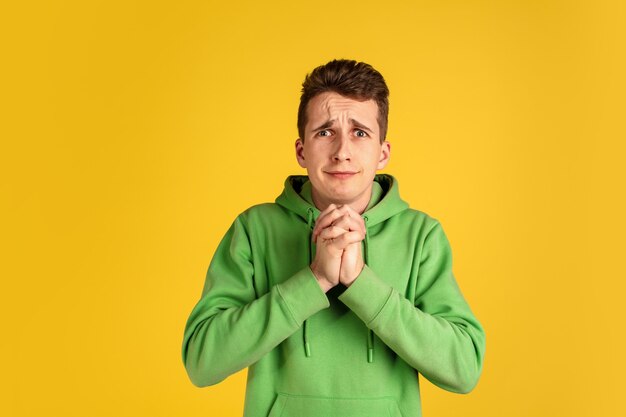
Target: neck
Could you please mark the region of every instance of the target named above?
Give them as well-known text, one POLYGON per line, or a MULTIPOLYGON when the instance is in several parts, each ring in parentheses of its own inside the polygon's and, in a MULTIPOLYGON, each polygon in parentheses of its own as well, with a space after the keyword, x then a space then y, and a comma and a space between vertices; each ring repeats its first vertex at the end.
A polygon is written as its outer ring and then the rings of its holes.
POLYGON ((363 194, 353 201, 348 202, 339 200, 326 199, 322 196, 318 194, 314 187, 312 190, 312 198, 315 205, 320 211, 324 211, 330 204, 343 205, 349 205, 352 209, 356 211, 360 214, 364 213, 368 205, 371 198, 372 190, 371 185, 363 194))

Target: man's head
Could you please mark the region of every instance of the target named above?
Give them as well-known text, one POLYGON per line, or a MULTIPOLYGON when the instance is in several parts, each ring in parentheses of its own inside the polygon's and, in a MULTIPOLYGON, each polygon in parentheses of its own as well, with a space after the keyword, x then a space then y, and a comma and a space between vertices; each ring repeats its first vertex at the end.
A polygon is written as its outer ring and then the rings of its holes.
POLYGON ((314 70, 304 81, 299 116, 300 137, 296 141, 296 157, 301 167, 306 168, 312 187, 313 200, 320 210, 332 203, 349 205, 355 210, 364 210, 369 200, 376 171, 385 167, 389 159, 390 145, 384 138, 386 130, 388 104, 387 100, 388 90, 381 75, 367 64, 343 60, 335 60, 314 70))
POLYGON ((309 101, 321 93, 331 91, 359 101, 372 100, 377 104, 378 110, 377 120, 380 134, 379 139, 381 143, 385 140, 387 131, 389 106, 388 102, 389 90, 382 75, 367 63, 343 59, 339 60, 333 60, 324 65, 319 66, 306 76, 302 86, 302 92, 299 105, 297 122, 299 137, 305 141, 305 127, 308 120, 307 110, 309 101))

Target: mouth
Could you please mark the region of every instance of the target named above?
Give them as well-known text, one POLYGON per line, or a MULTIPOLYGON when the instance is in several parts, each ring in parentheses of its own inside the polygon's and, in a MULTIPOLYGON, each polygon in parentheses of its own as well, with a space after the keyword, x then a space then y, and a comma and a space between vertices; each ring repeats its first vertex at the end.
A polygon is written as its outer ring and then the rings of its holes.
POLYGON ((340 179, 346 179, 351 177, 356 174, 357 174, 357 172, 349 171, 327 171, 326 174, 328 174, 335 178, 340 179))

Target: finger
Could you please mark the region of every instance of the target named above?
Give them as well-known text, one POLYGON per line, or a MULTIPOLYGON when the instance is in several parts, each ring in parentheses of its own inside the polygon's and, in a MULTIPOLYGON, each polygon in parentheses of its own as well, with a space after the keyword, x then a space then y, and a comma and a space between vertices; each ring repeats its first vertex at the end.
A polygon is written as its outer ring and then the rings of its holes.
POLYGON ((340 217, 331 224, 334 226, 341 227, 349 231, 353 231, 357 230, 365 233, 364 222, 360 222, 356 219, 352 217, 348 214, 344 214, 344 215, 340 217))
POLYGON ((350 218, 355 219, 353 220, 357 221, 360 226, 360 227, 364 232, 366 229, 364 220, 360 213, 359 213, 350 206, 349 205, 345 205, 345 210, 350 216, 350 218))
POLYGON ((351 244, 357 243, 361 242, 364 238, 364 234, 358 231, 351 232, 346 232, 329 241, 330 245, 338 249, 345 249, 351 244))
POLYGON ((318 237, 318 241, 321 240, 331 240, 335 239, 344 234, 349 232, 347 230, 342 228, 333 226, 329 226, 321 231, 318 237))
POLYGON ((335 205, 335 208, 326 212, 324 215, 320 214, 317 219, 315 225, 313 229, 312 234, 314 240, 320 232, 323 229, 331 225, 336 219, 342 215, 338 208, 335 205))
POLYGON ((330 213, 337 209, 338 206, 335 204, 330 204, 322 211, 321 211, 316 220, 316 224, 317 224, 321 221, 330 213))
POLYGON ((364 233, 366 233, 365 223, 362 217, 354 211, 350 212, 344 210, 344 214, 338 217, 329 225, 342 227, 349 231, 359 230, 364 233))
POLYGON ((316 222, 312 233, 314 238, 325 228, 330 226, 334 224, 343 215, 337 208, 327 214, 322 218, 318 218, 316 222))
MULTIPOLYGON (((348 205, 338 205, 332 210, 327 211, 322 215, 318 216, 312 235, 314 240, 322 229, 337 222, 337 220, 343 216, 355 217, 356 211, 352 210, 351 213, 348 205)), ((361 218, 360 217, 357 213, 357 217, 361 218)))
POLYGON ((339 206, 333 203, 331 204, 329 204, 325 209, 321 211, 318 217, 318 219, 322 218, 330 212, 331 212, 337 209, 338 207, 339 206))
POLYGON ((343 206, 332 203, 334 204, 330 204, 327 208, 320 212, 320 213, 316 220, 316 223, 322 221, 325 217, 334 212, 341 209, 341 207, 343 206))

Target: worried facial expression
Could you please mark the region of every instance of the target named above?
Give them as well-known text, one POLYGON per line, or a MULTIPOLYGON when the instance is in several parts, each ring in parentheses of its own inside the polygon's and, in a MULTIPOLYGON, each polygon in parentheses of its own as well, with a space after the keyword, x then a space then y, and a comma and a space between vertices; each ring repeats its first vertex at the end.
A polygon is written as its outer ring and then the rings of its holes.
POLYGON ((377 170, 382 169, 387 165, 390 154, 390 144, 386 141, 380 143, 380 131, 377 119, 378 107, 374 100, 358 101, 333 92, 326 92, 313 97, 309 102, 307 108, 307 121, 304 131, 306 137, 296 140, 296 157, 301 167, 306 168, 312 187, 313 198, 318 208, 323 209, 332 203, 339 204, 348 204, 356 210, 362 212, 368 204, 371 193, 372 183, 377 170))

